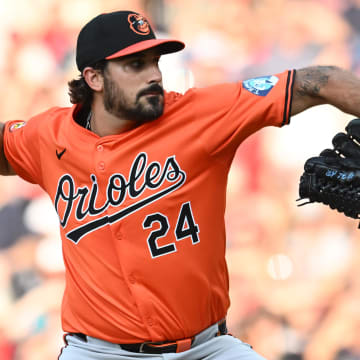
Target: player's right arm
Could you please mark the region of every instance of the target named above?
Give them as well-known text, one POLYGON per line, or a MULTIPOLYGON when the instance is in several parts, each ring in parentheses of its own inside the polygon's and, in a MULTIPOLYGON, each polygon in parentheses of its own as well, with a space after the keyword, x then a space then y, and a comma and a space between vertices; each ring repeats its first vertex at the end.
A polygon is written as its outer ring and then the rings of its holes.
POLYGON ((4 151, 3 141, 4 131, 5 125, 2 123, 0 123, 0 175, 13 175, 17 174, 15 172, 10 165, 6 158, 4 151))
POLYGON ((292 110, 291 115, 295 115, 315 105, 328 104, 333 105, 344 112, 360 118, 359 94, 360 96, 360 78, 349 71, 335 66, 311 66, 302 69, 296 70, 292 101, 292 110))

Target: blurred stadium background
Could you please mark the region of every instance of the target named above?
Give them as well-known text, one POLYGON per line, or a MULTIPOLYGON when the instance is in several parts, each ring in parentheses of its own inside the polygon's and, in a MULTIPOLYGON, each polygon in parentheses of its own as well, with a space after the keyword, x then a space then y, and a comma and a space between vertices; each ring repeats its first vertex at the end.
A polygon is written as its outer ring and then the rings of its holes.
MULTIPOLYGON (((292 118, 292 125, 282 129, 266 128, 244 142, 238 152, 229 177, 228 208, 226 215, 228 234, 228 252, 232 305, 228 319, 231 332, 250 344, 267 359, 346 360, 360 359, 360 269, 359 232, 356 222, 319 205, 297 207, 298 183, 304 161, 331 144, 331 137, 352 118, 329 106, 319 106, 292 118)), ((360 75, 360 0, 354 0, 32 0, 0 0, 0 79, 1 83, 0 120, 25 119, 54 105, 68 106, 67 82, 78 75, 74 59, 74 47, 79 29, 89 19, 101 12, 123 9, 131 9, 146 13, 159 35, 179 38, 188 45, 182 53, 162 57, 161 63, 165 88, 182 92, 191 86, 201 87, 219 82, 243 80, 250 77, 271 74, 315 64, 333 64, 349 69, 360 75)), ((64 284, 60 242, 56 216, 47 197, 39 187, 28 184, 17 177, 1 178, 0 183, 0 360, 55 360, 63 343, 59 311, 64 284)))

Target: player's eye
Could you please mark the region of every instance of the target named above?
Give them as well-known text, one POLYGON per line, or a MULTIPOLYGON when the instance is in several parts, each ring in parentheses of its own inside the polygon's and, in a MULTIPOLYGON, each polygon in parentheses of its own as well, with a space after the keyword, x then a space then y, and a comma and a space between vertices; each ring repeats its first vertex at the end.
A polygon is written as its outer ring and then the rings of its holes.
POLYGON ((134 70, 138 70, 142 69, 145 65, 145 61, 141 59, 136 59, 132 60, 127 64, 130 68, 134 70))
POLYGON ((156 56, 151 58, 147 57, 136 57, 129 59, 125 63, 125 68, 130 71, 140 71, 147 67, 148 66, 154 66, 152 65, 158 66, 160 56, 156 56))

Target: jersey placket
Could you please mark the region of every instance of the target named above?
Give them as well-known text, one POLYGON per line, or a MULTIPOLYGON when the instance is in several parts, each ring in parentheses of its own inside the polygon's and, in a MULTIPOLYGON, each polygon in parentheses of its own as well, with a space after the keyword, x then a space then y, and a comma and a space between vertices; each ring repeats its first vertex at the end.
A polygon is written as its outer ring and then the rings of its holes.
MULTIPOLYGON (((133 300, 137 306, 138 313, 148 333, 148 337, 152 338, 158 334, 153 334, 155 322, 150 310, 152 304, 147 304, 147 300, 143 295, 139 288, 139 282, 136 271, 136 265, 125 266, 129 263, 123 260, 123 257, 128 255, 127 242, 132 240, 126 237, 126 232, 123 230, 124 226, 124 222, 130 221, 131 215, 120 220, 109 224, 113 242, 117 251, 117 256, 119 260, 119 268, 123 276, 127 283, 130 292, 133 296, 133 300)), ((129 181, 129 169, 124 169, 120 170, 116 165, 117 161, 110 157, 107 148, 109 145, 113 150, 113 144, 110 145, 103 141, 98 141, 95 147, 94 165, 98 180, 99 188, 106 189, 108 185, 111 176, 118 173, 124 176, 127 181, 129 181)), ((120 211, 124 209, 132 203, 133 199, 129 198, 127 191, 123 201, 120 205, 114 207, 110 205, 105 211, 109 218, 120 211)))

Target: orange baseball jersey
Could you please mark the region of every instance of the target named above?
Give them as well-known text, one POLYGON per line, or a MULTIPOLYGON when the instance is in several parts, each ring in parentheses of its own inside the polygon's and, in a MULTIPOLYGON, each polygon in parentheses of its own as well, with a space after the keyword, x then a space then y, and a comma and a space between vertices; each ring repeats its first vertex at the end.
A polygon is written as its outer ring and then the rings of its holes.
POLYGON ((66 269, 66 287, 62 304, 62 322, 64 331, 82 333, 116 343, 133 343, 182 339, 193 335, 225 317, 229 306, 227 266, 225 260, 225 228, 224 221, 227 175, 237 148, 245 138, 264 126, 281 126, 289 122, 294 70, 232 84, 223 84, 201 89, 190 89, 184 95, 172 92, 166 93, 164 113, 160 118, 118 135, 100 137, 77 123, 78 106, 67 108, 53 108, 24 122, 14 121, 5 124, 4 148, 7 159, 18 175, 30 182, 39 184, 50 196, 59 217, 64 260, 66 269))

